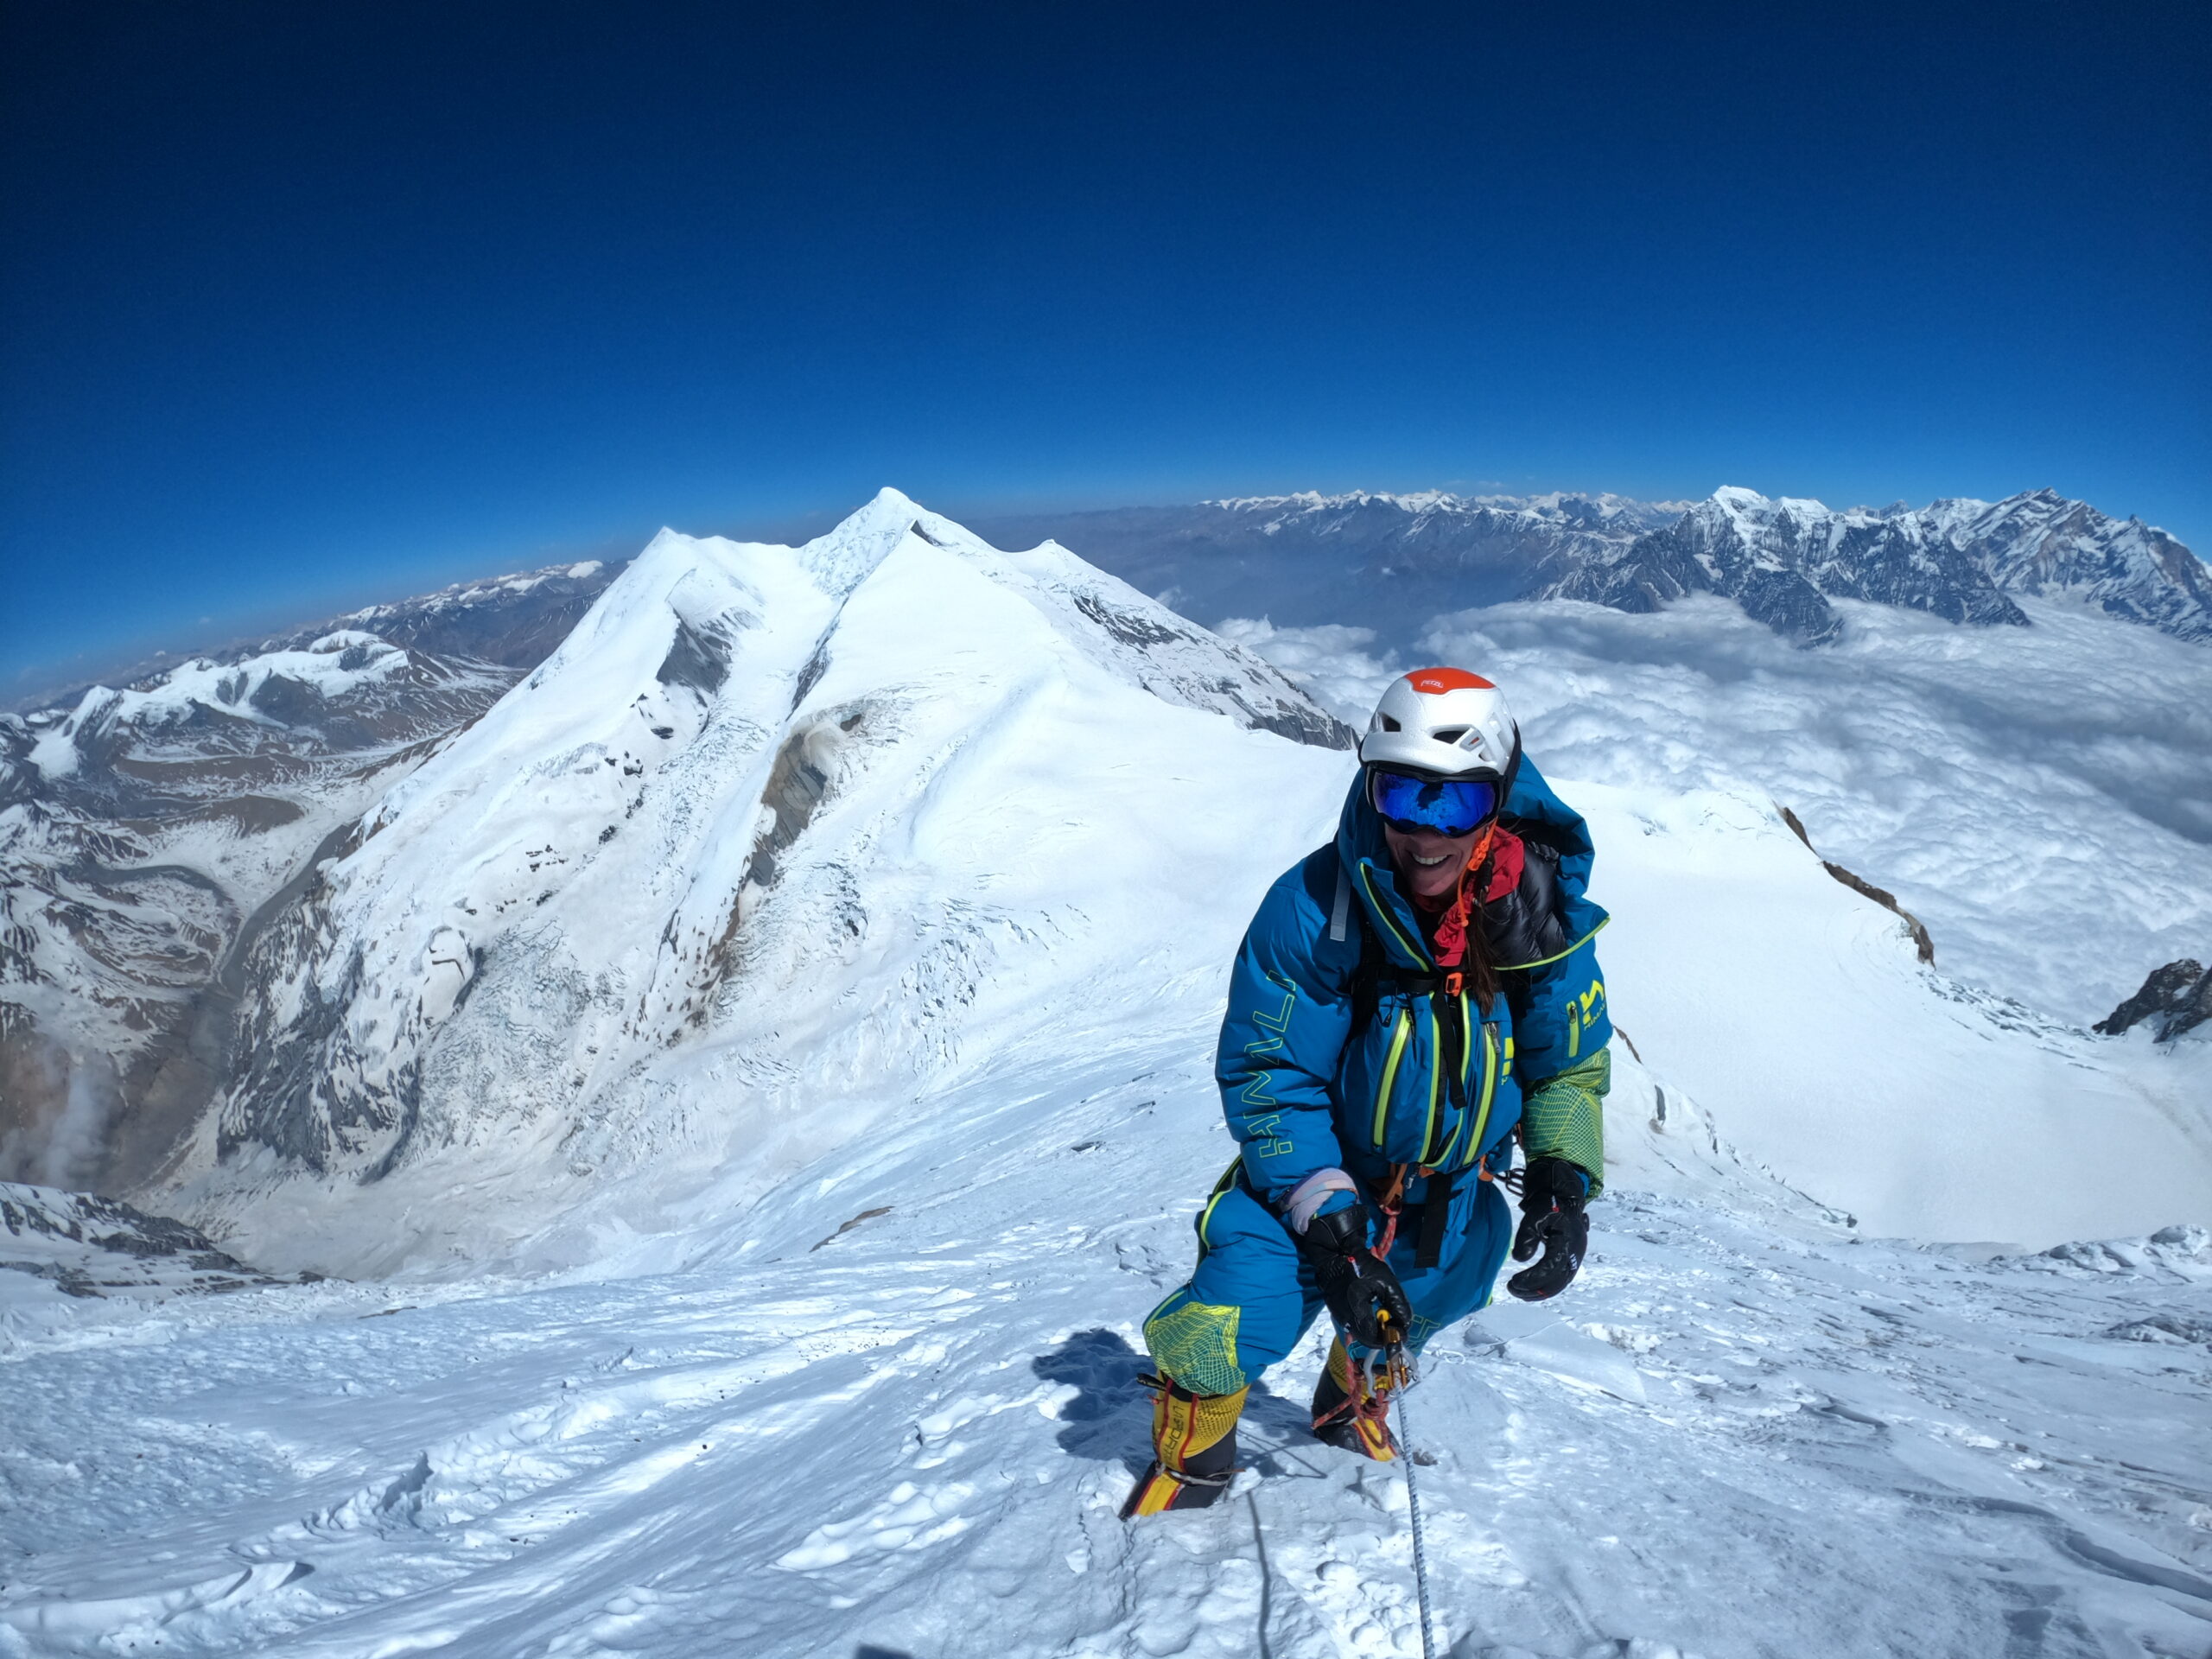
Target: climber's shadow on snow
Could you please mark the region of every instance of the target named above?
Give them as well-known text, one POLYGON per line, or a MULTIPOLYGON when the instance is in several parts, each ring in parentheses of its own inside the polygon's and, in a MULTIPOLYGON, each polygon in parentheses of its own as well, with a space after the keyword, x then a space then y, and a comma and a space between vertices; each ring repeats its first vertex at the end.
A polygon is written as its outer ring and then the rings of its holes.
MULTIPOLYGON (((1149 1367, 1147 1357, 1133 1350, 1119 1332, 1096 1328, 1071 1334, 1056 1348, 1033 1359, 1033 1373, 1050 1382, 1071 1384, 1080 1391, 1059 1408, 1058 1445, 1071 1455, 1102 1462, 1118 1462, 1135 1478, 1142 1474, 1149 1464, 1150 1396, 1136 1378, 1149 1367)), ((1271 1475, 1308 1473, 1311 1459, 1294 1455, 1294 1450, 1312 1447, 1308 1409, 1269 1392, 1263 1382, 1253 1383, 1242 1425, 1251 1432, 1253 1465, 1271 1475)))

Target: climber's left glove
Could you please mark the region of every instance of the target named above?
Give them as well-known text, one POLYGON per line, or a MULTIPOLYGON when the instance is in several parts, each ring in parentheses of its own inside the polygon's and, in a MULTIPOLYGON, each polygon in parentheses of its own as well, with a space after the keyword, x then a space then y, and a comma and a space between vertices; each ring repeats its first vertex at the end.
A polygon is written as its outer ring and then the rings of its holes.
POLYGON ((1547 1300, 1564 1290, 1573 1281, 1587 1249, 1588 1224, 1586 1211, 1586 1179, 1579 1168, 1561 1158, 1542 1157, 1529 1164, 1523 1173, 1521 1192, 1522 1219, 1511 1249, 1514 1260, 1527 1262, 1541 1247, 1542 1259, 1509 1280, 1507 1289, 1518 1299, 1533 1301, 1547 1300))

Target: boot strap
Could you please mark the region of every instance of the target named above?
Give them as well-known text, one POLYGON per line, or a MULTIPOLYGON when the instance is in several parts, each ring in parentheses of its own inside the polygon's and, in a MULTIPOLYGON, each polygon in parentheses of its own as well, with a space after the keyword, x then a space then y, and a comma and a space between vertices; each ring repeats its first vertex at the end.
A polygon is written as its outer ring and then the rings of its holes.
POLYGON ((1226 1487, 1237 1474, 1243 1471, 1242 1466, 1235 1466, 1216 1474, 1197 1474, 1162 1465, 1158 1466, 1158 1473, 1182 1485, 1198 1487, 1226 1487))

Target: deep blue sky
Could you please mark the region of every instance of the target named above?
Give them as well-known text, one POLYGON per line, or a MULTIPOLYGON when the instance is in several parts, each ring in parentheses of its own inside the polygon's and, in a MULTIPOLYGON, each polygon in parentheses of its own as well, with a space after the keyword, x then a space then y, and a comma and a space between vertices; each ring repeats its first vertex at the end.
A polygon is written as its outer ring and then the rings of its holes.
POLYGON ((1724 481, 1845 503, 2056 487, 2212 548, 2212 9, 2201 4, 1783 5, 804 5, 6 1, 1 10, 0 695, 111 653, 641 539, 655 527, 744 529, 851 506, 887 481, 955 514, 1317 487, 1609 488, 1642 495, 1701 494, 1724 481))

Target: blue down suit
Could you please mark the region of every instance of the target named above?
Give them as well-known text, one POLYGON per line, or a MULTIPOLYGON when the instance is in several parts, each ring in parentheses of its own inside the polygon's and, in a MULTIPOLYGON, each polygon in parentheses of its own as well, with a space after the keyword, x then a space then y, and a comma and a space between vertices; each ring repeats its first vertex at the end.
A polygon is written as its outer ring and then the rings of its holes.
POLYGON ((1433 1171, 1452 1176, 1437 1261, 1418 1267, 1414 1228, 1402 1227, 1388 1258, 1413 1304, 1413 1345, 1485 1304, 1510 1241, 1511 1211, 1488 1173, 1509 1168, 1518 1129, 1529 1156, 1566 1155, 1601 1183, 1602 1153, 1592 1154, 1593 1126, 1544 1144, 1545 1112, 1523 1113, 1524 1099, 1565 1073, 1602 1080, 1611 1024, 1592 939, 1606 916, 1585 896, 1593 853, 1586 827, 1524 759, 1502 818, 1548 879, 1540 885, 1545 926, 1513 942, 1541 938, 1539 959, 1497 958, 1503 990, 1484 1011, 1471 990, 1451 998, 1437 984, 1425 934, 1394 875, 1380 821, 1357 780, 1343 808, 1337 838, 1279 878, 1260 905, 1236 957, 1215 1069, 1228 1124, 1242 1149, 1197 1219, 1199 1259, 1192 1277, 1148 1317, 1145 1333, 1158 1369, 1197 1394, 1231 1394, 1289 1353, 1324 1304, 1281 1211, 1287 1194, 1316 1172, 1341 1167, 1358 1183, 1373 1213, 1397 1166, 1404 1166, 1407 1208, 1427 1205, 1433 1171))

